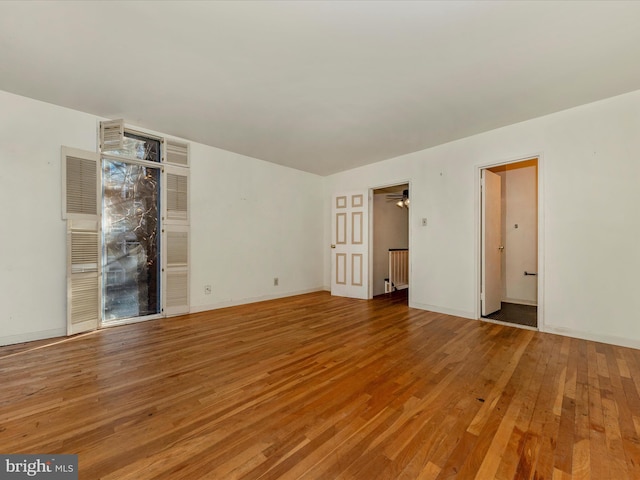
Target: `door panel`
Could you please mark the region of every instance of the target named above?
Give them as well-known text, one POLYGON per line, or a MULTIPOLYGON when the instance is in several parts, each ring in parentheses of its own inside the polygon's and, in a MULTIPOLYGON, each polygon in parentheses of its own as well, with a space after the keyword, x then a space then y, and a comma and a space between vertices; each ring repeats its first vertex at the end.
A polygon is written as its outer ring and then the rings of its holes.
POLYGON ((357 286, 362 286, 363 282, 363 254, 354 253, 351 257, 352 262, 351 263, 352 285, 357 286))
POLYGON ((343 253, 336 253, 335 257, 336 261, 335 262, 336 266, 335 271, 335 283, 338 285, 346 285, 347 281, 347 266, 346 268, 347 260, 347 254, 343 253))
POLYGON ((352 212, 351 219, 351 230, 352 234, 351 239, 352 244, 357 245, 361 245, 363 242, 363 212, 352 212))
POLYGON ((99 320, 100 306, 100 237, 97 221, 67 219, 67 336, 97 329, 99 320))
POLYGON ((336 234, 335 243, 341 245, 347 245, 347 237, 346 233, 347 229, 347 214, 343 212, 344 213, 336 213, 336 234))
POLYGON ((482 170, 482 176, 483 187, 482 192, 482 292, 483 296, 482 305, 482 316, 488 315, 501 309, 502 286, 501 279, 501 255, 503 250, 501 234, 501 176, 487 170, 482 170))
POLYGON ((332 295, 368 299, 368 193, 364 191, 337 195, 333 198, 332 207, 331 291, 332 295))
POLYGON ((67 336, 97 329, 99 324, 101 299, 100 295, 101 273, 100 251, 101 247, 99 226, 100 212, 98 207, 101 184, 99 172, 100 154, 62 146, 62 218, 67 220, 67 253, 66 257, 67 301, 67 336))
POLYGON ((188 146, 184 144, 175 144, 168 141, 166 150, 168 162, 172 162, 178 165, 167 164, 164 168, 166 180, 165 212, 165 220, 163 230, 163 256, 164 260, 163 279, 163 310, 165 315, 176 315, 189 313, 190 304, 189 291, 189 169, 181 165, 188 165, 188 146))

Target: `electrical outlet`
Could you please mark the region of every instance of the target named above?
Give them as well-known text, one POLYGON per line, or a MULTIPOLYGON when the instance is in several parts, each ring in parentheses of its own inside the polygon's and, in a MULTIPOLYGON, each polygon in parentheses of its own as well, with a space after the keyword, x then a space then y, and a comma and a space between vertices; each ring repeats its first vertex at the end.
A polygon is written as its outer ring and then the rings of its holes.
POLYGON ((273 285, 276 286, 280 285, 279 284, 279 281, 278 277, 274 277, 273 281, 273 285))
POLYGON ((212 290, 212 289, 211 285, 205 285, 204 287, 204 291, 205 295, 207 295, 211 294, 212 290))

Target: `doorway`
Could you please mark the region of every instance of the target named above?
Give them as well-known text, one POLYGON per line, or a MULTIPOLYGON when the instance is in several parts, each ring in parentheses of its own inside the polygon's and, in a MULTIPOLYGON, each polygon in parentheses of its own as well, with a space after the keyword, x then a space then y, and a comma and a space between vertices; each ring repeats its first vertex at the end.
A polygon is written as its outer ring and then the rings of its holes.
POLYGON ((157 139, 135 135, 125 131, 122 151, 102 155, 102 226, 103 266, 102 317, 101 326, 110 326, 135 319, 150 318, 161 313, 162 307, 161 300, 160 231, 161 142, 157 139))
POLYGON ((524 160, 481 168, 480 255, 480 318, 488 320, 538 329, 538 294, 539 274, 538 270, 539 204, 538 157, 524 160))
POLYGON ((371 221, 372 225, 371 244, 372 259, 371 292, 372 297, 387 295, 402 298, 408 303, 409 273, 409 222, 410 192, 408 183, 372 189, 372 204, 371 221))

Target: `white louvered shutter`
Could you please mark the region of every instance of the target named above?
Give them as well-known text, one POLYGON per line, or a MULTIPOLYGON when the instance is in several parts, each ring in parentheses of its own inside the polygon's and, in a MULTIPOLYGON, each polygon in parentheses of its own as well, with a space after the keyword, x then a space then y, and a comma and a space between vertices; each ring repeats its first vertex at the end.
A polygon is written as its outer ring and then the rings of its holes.
POLYGON ((124 140, 124 120, 120 119, 119 120, 103 121, 100 122, 100 150, 104 152, 112 150, 118 150, 123 148, 124 140))
POLYGON ((165 315, 177 315, 189 312, 189 227, 182 225, 165 225, 165 236, 164 291, 164 307, 165 315))
POLYGON ((188 224, 189 220, 188 212, 189 182, 188 169, 184 168, 167 165, 165 168, 166 181, 165 181, 166 205, 166 219, 169 223, 188 224))
POLYGON ((171 141, 165 141, 164 156, 164 181, 163 185, 164 199, 164 218, 163 229, 164 235, 163 302, 164 312, 166 316, 188 313, 190 304, 189 293, 189 158, 189 145, 171 141))
POLYGON ((100 235, 97 221, 67 219, 67 335, 71 335, 97 329, 100 315, 100 235))
POLYGON ((62 215, 67 221, 67 335, 97 329, 100 315, 100 272, 101 268, 99 223, 100 219, 100 155, 94 152, 89 152, 62 146, 62 215))
POLYGON ((61 152, 62 178, 62 218, 81 218, 89 220, 97 220, 99 213, 100 175, 99 168, 100 156, 96 153, 66 147, 62 147, 61 152))
POLYGON ((176 165, 184 167, 189 167, 189 144, 177 142, 170 140, 165 140, 165 152, 164 163, 176 165))

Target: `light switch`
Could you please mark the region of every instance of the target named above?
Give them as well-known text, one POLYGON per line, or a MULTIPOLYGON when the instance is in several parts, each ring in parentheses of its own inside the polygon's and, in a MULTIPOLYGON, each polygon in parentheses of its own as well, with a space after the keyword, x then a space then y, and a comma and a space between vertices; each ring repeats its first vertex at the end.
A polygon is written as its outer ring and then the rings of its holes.
POLYGON ((422 226, 427 226, 427 218, 422 218, 422 226))

